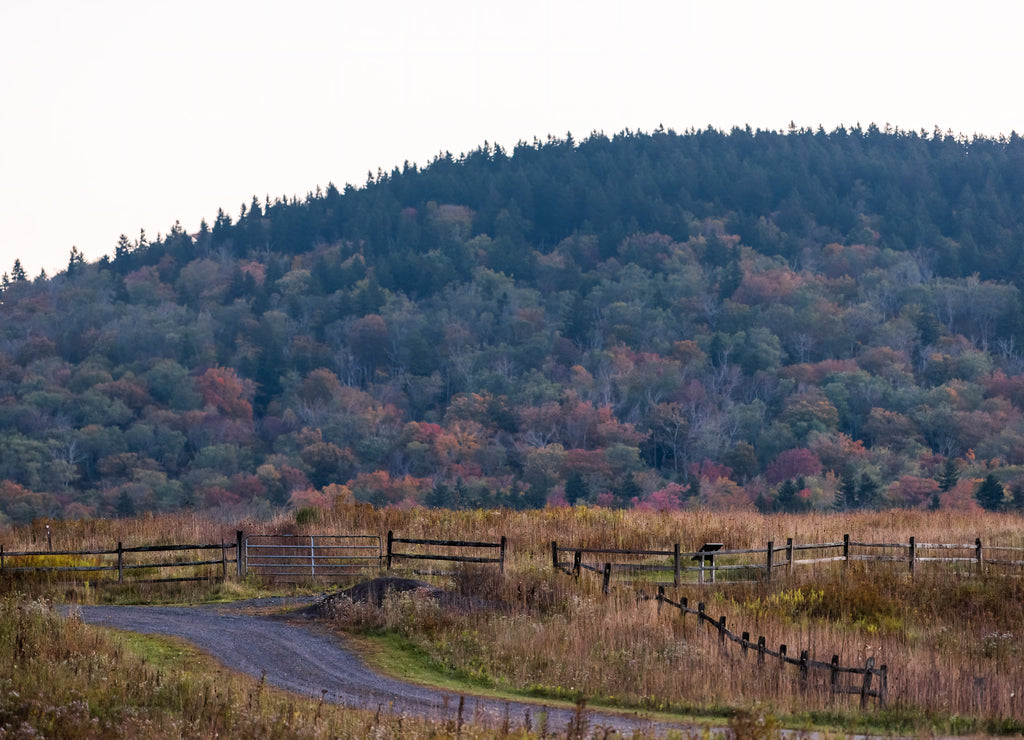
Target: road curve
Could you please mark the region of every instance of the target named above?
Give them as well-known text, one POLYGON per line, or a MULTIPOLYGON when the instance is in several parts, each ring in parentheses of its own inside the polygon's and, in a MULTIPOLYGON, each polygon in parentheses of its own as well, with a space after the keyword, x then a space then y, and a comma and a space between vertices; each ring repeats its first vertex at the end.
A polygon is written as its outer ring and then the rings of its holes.
MULTIPOLYGON (((183 638, 214 657, 226 667, 258 677, 265 675, 268 684, 302 695, 352 707, 371 708, 440 720, 455 719, 461 695, 392 679, 373 672, 341 640, 312 620, 257 615, 237 604, 178 607, 156 606, 81 606, 72 608, 86 623, 123 630, 183 638)), ((464 719, 497 726, 508 716, 513 726, 521 726, 529 717, 533 727, 538 727, 541 714, 546 713, 551 730, 566 728, 574 716, 574 710, 525 702, 515 702, 465 695, 464 719)), ((638 715, 587 710, 589 727, 613 730, 628 735, 638 731, 657 737, 673 730, 699 734, 702 728, 692 725, 655 722, 638 715)))

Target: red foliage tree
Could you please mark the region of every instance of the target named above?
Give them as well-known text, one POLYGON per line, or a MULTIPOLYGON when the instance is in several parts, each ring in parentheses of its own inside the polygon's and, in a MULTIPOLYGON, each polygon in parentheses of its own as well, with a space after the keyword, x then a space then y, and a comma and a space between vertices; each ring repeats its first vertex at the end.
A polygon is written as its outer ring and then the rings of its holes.
POLYGON ((208 369, 195 382, 206 406, 214 408, 223 415, 237 419, 251 421, 253 412, 251 400, 256 389, 251 381, 240 378, 232 368, 217 367, 208 369))
POLYGON ((795 479, 801 476, 808 476, 819 475, 822 471, 822 463, 816 454, 807 448, 798 448, 783 451, 776 458, 766 469, 765 476, 769 483, 775 485, 783 481, 795 479))

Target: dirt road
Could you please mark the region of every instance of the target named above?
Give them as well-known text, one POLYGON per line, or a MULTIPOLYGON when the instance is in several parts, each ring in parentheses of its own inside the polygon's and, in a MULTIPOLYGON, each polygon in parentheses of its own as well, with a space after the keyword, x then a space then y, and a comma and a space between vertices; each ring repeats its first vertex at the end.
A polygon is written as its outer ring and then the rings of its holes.
MULTIPOLYGON (((86 623, 148 634, 168 635, 188 640, 229 668, 258 677, 265 674, 267 683, 303 695, 354 707, 371 708, 441 720, 455 718, 460 699, 459 695, 404 682, 379 675, 367 668, 339 637, 304 617, 261 616, 253 613, 252 603, 228 605, 209 605, 185 607, 101 606, 74 607, 86 623)), ((544 712, 551 730, 564 731, 573 717, 573 710, 526 703, 465 696, 464 716, 467 721, 482 721, 497 727, 507 715, 514 727, 522 725, 528 716, 536 729, 544 712)), ((589 727, 613 729, 628 735, 638 730, 660 736, 671 729, 699 732, 697 727, 653 722, 637 715, 588 711, 589 727)))

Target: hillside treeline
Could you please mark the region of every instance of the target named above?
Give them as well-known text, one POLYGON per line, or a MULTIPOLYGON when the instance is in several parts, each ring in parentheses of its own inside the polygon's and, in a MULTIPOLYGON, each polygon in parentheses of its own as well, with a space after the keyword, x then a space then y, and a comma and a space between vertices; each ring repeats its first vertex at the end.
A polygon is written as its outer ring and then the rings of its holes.
POLYGON ((43 516, 106 516, 195 506, 261 514, 283 505, 324 505, 353 498, 379 505, 534 507, 562 503, 669 508, 703 505, 776 509, 974 506, 978 479, 993 476, 982 502, 990 509, 1024 505, 1024 362, 1020 296, 1024 268, 1024 141, 868 129, 624 133, 521 143, 510 152, 495 146, 372 175, 364 186, 317 190, 304 198, 257 198, 190 235, 176 224, 166 236, 123 238, 96 262, 73 249, 67 271, 30 280, 17 262, 4 279, 0 317, 0 513, 16 523, 43 516))

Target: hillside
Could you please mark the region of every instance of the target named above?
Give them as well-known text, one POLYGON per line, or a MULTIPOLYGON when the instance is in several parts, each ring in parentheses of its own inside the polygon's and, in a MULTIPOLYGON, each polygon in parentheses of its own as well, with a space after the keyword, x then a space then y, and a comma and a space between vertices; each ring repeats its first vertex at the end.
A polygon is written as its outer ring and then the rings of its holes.
POLYGON ((74 250, 66 272, 30 281, 17 264, 4 279, 0 315, 0 513, 16 524, 41 516, 109 516, 191 507, 262 516, 283 505, 324 505, 353 498, 375 504, 526 508, 566 502, 659 508, 699 506, 788 510, 899 507, 975 507, 979 480, 991 475, 981 501, 989 508, 1024 507, 1024 336, 1020 300, 1024 268, 1024 143, 1016 134, 1004 140, 882 130, 868 129, 625 133, 522 143, 510 152, 491 146, 370 177, 362 188, 334 186, 297 198, 256 199, 189 236, 177 225, 157 239, 122 237, 110 256, 90 262, 74 250))

